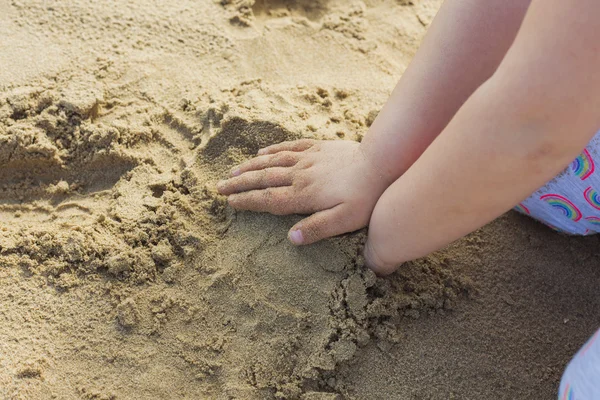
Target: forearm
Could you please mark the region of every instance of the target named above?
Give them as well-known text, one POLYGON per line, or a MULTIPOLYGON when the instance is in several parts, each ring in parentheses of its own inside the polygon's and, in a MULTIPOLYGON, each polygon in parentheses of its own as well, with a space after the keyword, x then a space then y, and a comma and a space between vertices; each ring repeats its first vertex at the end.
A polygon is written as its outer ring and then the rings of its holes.
POLYGON ((361 144, 364 153, 378 165, 389 184, 408 169, 443 129, 470 95, 493 74, 515 37, 529 4, 529 0, 508 1, 502 0, 481 1, 471 0, 446 0, 431 26, 419 50, 361 144))
POLYGON ((365 256, 372 267, 381 273, 390 272, 401 262, 419 257, 438 249, 487 223, 535 191, 568 165, 586 145, 600 125, 600 54, 597 41, 600 12, 600 4, 594 0, 581 0, 576 9, 561 0, 533 0, 518 36, 493 76, 472 95, 444 130, 402 177, 395 181, 380 198, 372 214, 365 256))
POLYGON ((502 214, 552 178, 574 159, 594 133, 594 129, 587 129, 587 135, 568 136, 560 135, 569 127, 559 120, 543 119, 522 112, 526 105, 522 106, 518 99, 509 97, 507 91, 492 80, 478 89, 443 132, 404 175, 391 185, 378 201, 371 218, 367 254, 379 273, 391 272, 399 264, 428 254, 480 227, 502 214))

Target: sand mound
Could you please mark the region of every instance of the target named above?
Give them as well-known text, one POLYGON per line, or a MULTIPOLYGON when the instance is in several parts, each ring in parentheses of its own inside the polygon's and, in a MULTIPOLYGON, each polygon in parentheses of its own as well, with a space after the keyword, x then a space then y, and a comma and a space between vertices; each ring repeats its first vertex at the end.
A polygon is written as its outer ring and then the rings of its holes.
MULTIPOLYGON (((458 295, 469 290, 467 284, 453 276, 441 261, 426 260, 392 280, 379 280, 363 266, 359 254, 362 233, 296 250, 286 241, 286 228, 292 221, 271 217, 234 213, 213 190, 214 179, 265 145, 302 137, 275 122, 245 119, 224 108, 204 108, 202 104, 182 101, 178 109, 165 108, 120 89, 107 90, 59 80, 56 85, 12 88, 2 99, 3 184, 2 213, 8 221, 1 240, 3 263, 62 293, 99 284, 114 305, 114 335, 163 336, 174 331, 185 362, 205 394, 225 391, 236 398, 297 397, 311 393, 336 393, 336 366, 353 358, 357 350, 374 338, 397 343, 395 326, 405 317, 418 318, 420 314, 451 309, 458 295), (172 296, 157 295, 156 287, 173 290, 172 296)), ((319 89, 310 103, 329 98, 327 90, 319 89)))

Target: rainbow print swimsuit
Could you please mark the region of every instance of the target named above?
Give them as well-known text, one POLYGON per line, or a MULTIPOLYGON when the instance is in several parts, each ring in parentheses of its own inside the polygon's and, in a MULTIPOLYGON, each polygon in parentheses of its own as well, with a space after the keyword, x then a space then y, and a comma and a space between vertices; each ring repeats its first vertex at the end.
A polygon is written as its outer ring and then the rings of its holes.
POLYGON ((600 331, 597 331, 578 352, 568 365, 564 373, 560 384, 559 391, 558 400, 589 400, 600 399, 600 341, 598 340, 600 336, 600 331))
POLYGON ((600 130, 592 139, 582 152, 567 168, 521 203, 515 207, 515 210, 539 220, 557 231, 577 235, 588 235, 600 232, 600 130))

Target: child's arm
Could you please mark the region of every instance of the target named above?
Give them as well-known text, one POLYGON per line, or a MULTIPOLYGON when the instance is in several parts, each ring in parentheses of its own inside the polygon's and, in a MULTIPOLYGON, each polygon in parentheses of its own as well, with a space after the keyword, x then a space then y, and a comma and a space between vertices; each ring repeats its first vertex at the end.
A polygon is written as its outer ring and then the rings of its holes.
POLYGON ((402 175, 441 131, 463 103, 479 85, 493 74, 513 40, 530 0, 447 0, 436 17, 420 49, 388 101, 360 145, 349 141, 299 141, 275 145, 260 151, 259 156, 234 169, 230 178, 218 184, 218 190, 229 197, 229 204, 237 209, 283 214, 312 214, 290 229, 290 239, 296 244, 308 244, 325 238, 360 229, 368 224, 373 208, 386 188, 402 175))
POLYGON ((393 271, 399 263, 425 255, 476 229, 495 218, 526 197, 558 173, 576 157, 600 126, 600 43, 597 36, 600 31, 600 3, 596 0, 581 0, 571 3, 560 0, 533 0, 516 40, 495 74, 472 95, 440 135, 402 177, 389 187, 379 200, 372 215, 365 254, 368 263, 378 273, 385 274, 393 271))
POLYGON ((386 171, 391 183, 409 168, 442 130, 472 93, 494 73, 513 41, 526 12, 531 0, 493 0, 489 1, 467 0, 446 0, 431 25, 417 53, 362 142, 362 147, 369 158, 378 161, 378 167, 386 171))

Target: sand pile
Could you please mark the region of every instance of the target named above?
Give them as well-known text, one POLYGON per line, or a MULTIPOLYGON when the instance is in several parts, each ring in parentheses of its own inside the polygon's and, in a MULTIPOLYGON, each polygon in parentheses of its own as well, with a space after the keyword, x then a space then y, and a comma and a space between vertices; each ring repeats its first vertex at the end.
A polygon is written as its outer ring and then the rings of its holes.
POLYGON ((7 66, 0 74, 0 297, 0 398, 120 399, 225 398, 243 399, 450 398, 454 395, 470 398, 551 398, 563 364, 599 321, 584 317, 600 306, 593 296, 595 238, 568 240, 512 215, 442 252, 404 266, 396 275, 380 280, 364 267, 360 252, 364 231, 299 249, 287 243, 286 231, 298 218, 233 212, 213 186, 230 168, 268 144, 304 137, 338 140, 360 140, 417 47, 440 1, 258 1, 101 2, 0 1, 0 60, 7 66), (577 286, 549 290, 548 298, 565 299, 577 292, 575 301, 556 301, 552 313, 536 288, 553 288, 565 263, 580 267, 577 286), (534 354, 541 373, 520 374, 534 354), (557 246, 576 246, 576 251, 556 253, 557 246), (541 264, 555 273, 545 282, 541 264), (557 339, 574 335, 575 339, 562 347, 557 339), (500 336, 513 342, 494 346, 500 336))

